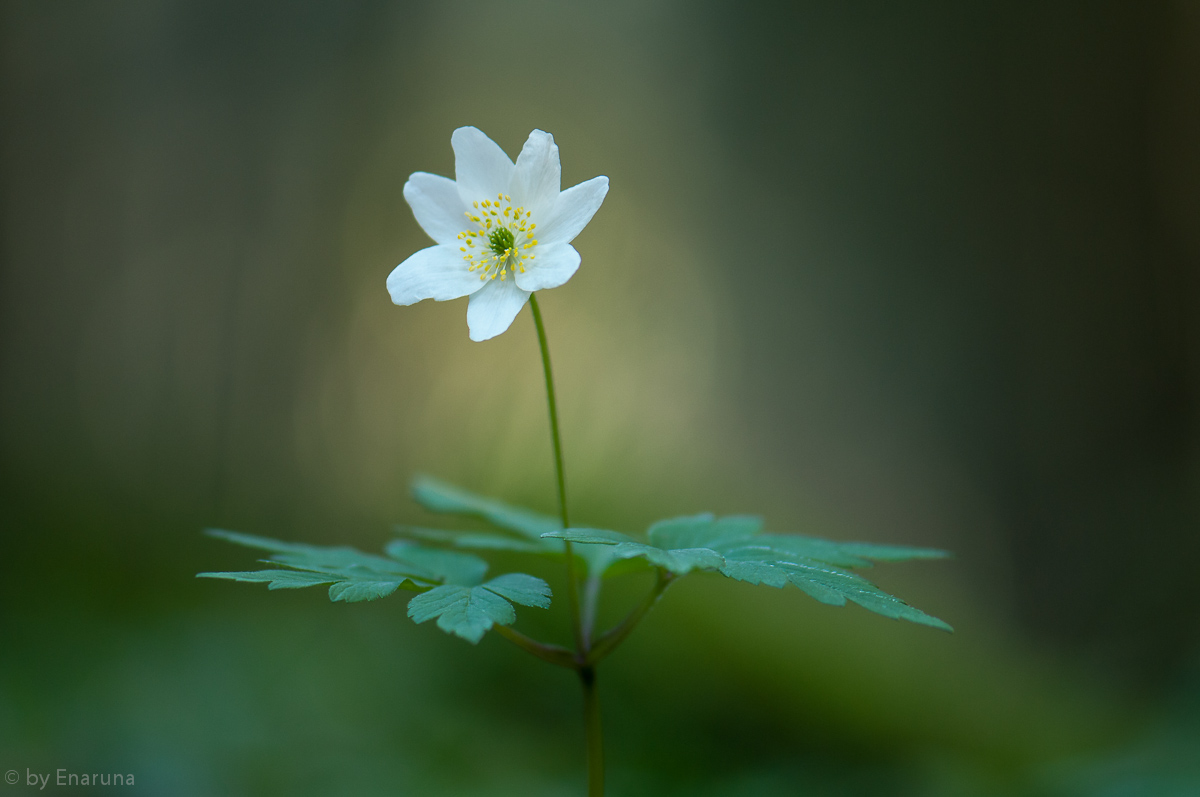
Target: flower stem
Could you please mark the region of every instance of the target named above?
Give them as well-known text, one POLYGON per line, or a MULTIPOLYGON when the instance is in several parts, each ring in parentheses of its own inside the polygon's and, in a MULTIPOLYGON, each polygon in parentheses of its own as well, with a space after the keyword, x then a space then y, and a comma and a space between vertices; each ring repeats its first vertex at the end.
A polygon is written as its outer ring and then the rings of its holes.
MULTIPOLYGON (((567 567, 569 600, 575 638, 577 667, 583 692, 588 770, 588 797, 603 797, 604 789, 603 735, 594 666, 588 660, 590 650, 597 585, 589 585, 588 608, 586 621, 581 607, 578 565, 571 542, 564 541, 567 567)), ((561 438, 549 350, 542 317, 535 293, 530 293, 530 304, 540 346, 544 369, 562 525, 564 530, 570 528, 567 503, 561 438)), ((533 653, 549 660, 542 652, 526 647, 533 653)), ((521 640, 513 639, 520 644, 521 640)))
MULTIPOLYGON (((569 526, 563 459, 556 400, 549 350, 542 317, 535 293, 531 293, 529 300, 539 342, 544 369, 556 473, 561 522, 565 531, 569 526)), ((582 655, 587 653, 590 641, 584 636, 580 609, 579 578, 572 543, 565 541, 570 609, 573 621, 577 651, 582 655)))

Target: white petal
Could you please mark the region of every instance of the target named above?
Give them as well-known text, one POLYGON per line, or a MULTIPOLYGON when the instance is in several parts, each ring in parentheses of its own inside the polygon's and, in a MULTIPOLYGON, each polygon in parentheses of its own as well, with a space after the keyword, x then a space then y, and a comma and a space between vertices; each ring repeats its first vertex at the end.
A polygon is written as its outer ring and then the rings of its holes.
POLYGON ((455 248, 439 245, 420 250, 412 255, 393 270, 387 278, 387 288, 394 304, 409 305, 425 299, 441 301, 458 298, 478 291, 483 286, 477 274, 469 271, 466 263, 455 248))
POLYGON ((566 282, 578 269, 580 262, 580 255, 571 245, 559 243, 546 246, 539 245, 535 250, 536 259, 525 261, 526 273, 518 273, 516 277, 517 286, 526 291, 534 291, 558 287, 566 282))
POLYGON ((500 147, 477 128, 463 126, 452 133, 452 144, 456 158, 456 178, 460 195, 465 205, 485 199, 495 199, 498 193, 509 193, 514 167, 512 162, 500 147))
POLYGON ((561 181, 561 170, 559 150, 551 134, 535 129, 530 135, 516 161, 511 190, 515 204, 522 206, 533 213, 533 218, 541 218, 551 210, 559 194, 561 181))
POLYGON ((467 207, 462 201, 455 182, 447 178, 422 172, 411 174, 404 187, 404 196, 412 209, 417 222, 430 237, 441 244, 454 244, 458 234, 468 226, 465 214, 467 207))
POLYGON ((546 222, 538 222, 537 238, 546 243, 568 243, 578 235, 591 219, 602 203, 608 190, 608 177, 598 176, 561 192, 546 222))
POLYGON ((488 281, 482 289, 472 295, 468 307, 467 318, 470 339, 474 341, 484 341, 496 336, 507 330, 529 297, 530 293, 520 288, 511 280, 502 281, 498 278, 488 281))

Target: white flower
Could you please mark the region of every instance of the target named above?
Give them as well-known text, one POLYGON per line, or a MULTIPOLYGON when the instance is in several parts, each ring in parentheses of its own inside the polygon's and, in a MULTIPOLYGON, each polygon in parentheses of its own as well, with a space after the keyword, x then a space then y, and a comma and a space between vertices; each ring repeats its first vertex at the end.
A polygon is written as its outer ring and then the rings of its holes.
POLYGON ((470 295, 467 318, 471 340, 484 341, 506 331, 533 291, 559 287, 577 271, 581 257, 569 243, 583 230, 601 204, 608 190, 608 177, 600 176, 560 192, 560 155, 551 135, 534 129, 514 164, 499 146, 474 126, 455 129, 451 141, 455 154, 456 181, 422 172, 412 174, 403 191, 419 225, 438 244, 416 252, 393 270, 386 281, 393 303, 406 306, 425 299, 443 301, 470 295))

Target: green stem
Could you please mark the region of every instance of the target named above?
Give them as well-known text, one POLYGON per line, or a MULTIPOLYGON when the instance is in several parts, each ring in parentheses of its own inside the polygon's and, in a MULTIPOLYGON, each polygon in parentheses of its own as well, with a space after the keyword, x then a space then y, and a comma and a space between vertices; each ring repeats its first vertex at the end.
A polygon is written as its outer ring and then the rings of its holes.
POLYGON ((670 572, 659 568, 655 586, 643 601, 628 614, 621 623, 606 632, 596 641, 585 660, 585 666, 592 666, 613 652, 620 643, 631 633, 633 629, 657 602, 676 575, 670 572))
POLYGON ((586 738, 588 757, 588 797, 604 797, 604 762, 603 735, 599 701, 594 668, 590 664, 581 668, 579 672, 584 694, 584 703, 586 738))
MULTIPOLYGON (((594 667, 586 661, 590 652, 592 619, 585 620, 581 611, 578 566, 571 542, 564 542, 567 566, 569 600, 576 645, 576 661, 584 696, 585 727, 588 767, 588 797, 604 797, 603 734, 594 667)), ((542 356, 546 386, 562 526, 564 530, 570 528, 559 422, 548 343, 536 294, 530 293, 530 303, 542 356)), ((590 584, 588 618, 594 617, 595 589, 590 584)), ((537 650, 527 648, 536 655, 541 655, 537 650)))
POLYGON ((569 669, 578 669, 579 664, 575 655, 568 649, 555 645, 540 642, 516 630, 506 626, 494 625, 494 630, 524 650, 549 663, 569 669))
MULTIPOLYGON (((569 528, 564 469, 556 399, 549 350, 542 317, 535 293, 531 293, 529 300, 539 342, 544 369, 556 472, 561 521, 564 530, 569 528)), ((580 608, 579 583, 576 560, 571 542, 565 542, 570 610, 572 617, 577 651, 582 655, 586 655, 590 641, 583 633, 580 608)))
POLYGON ((589 648, 594 644, 594 629, 598 604, 599 594, 601 587, 601 578, 599 574, 590 571, 583 585, 582 604, 582 631, 584 639, 588 640, 589 648))

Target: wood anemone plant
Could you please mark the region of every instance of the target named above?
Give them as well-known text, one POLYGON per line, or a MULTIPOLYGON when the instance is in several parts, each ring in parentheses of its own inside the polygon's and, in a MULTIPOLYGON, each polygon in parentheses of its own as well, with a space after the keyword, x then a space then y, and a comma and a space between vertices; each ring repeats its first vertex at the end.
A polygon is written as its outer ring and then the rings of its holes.
POLYGON ((693 572, 709 572, 740 581, 779 588, 792 584, 822 603, 840 607, 850 601, 878 614, 949 631, 949 625, 886 593, 854 571, 879 562, 943 558, 947 553, 933 549, 834 541, 795 534, 765 534, 760 517, 703 514, 666 519, 651 525, 643 537, 571 525, 556 399, 547 335, 535 291, 563 285, 579 266, 579 256, 570 243, 601 205, 609 183, 601 176, 560 193, 558 149, 550 135, 534 130, 515 164, 476 128, 460 128, 454 135, 457 181, 417 172, 404 189, 418 221, 437 243, 402 262, 388 278, 388 288, 396 304, 471 296, 467 317, 472 339, 484 340, 506 331, 525 303, 530 305, 542 357, 554 458, 559 515, 554 517, 485 497, 429 477, 417 477, 411 486, 416 501, 433 512, 485 520, 486 530, 454 531, 402 526, 380 556, 348 548, 289 543, 230 531, 210 530, 209 534, 268 553, 265 570, 204 573, 202 577, 266 583, 271 590, 328 585, 331 601, 357 602, 383 598, 402 590, 412 593, 407 613, 417 624, 435 619, 439 628, 474 644, 493 630, 536 658, 577 672, 583 692, 589 797, 604 794, 604 749, 596 667, 621 644, 675 581, 693 572), (549 609, 553 595, 545 580, 523 573, 506 573, 487 580, 488 561, 473 552, 511 552, 563 560, 574 639, 570 647, 537 640, 511 627, 516 619, 515 605, 549 609), (653 570, 653 586, 619 623, 603 632, 596 629, 596 610, 606 577, 634 569, 653 570))

